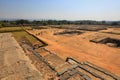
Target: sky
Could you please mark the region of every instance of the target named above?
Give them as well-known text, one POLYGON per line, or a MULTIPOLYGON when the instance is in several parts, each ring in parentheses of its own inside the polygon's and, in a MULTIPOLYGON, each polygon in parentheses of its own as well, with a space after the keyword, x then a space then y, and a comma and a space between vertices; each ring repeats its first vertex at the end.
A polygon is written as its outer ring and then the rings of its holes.
POLYGON ((48 19, 65 20, 110 20, 108 21, 114 20, 120 20, 120 0, 0 0, 0 19, 30 19, 35 20, 44 19, 48 19))

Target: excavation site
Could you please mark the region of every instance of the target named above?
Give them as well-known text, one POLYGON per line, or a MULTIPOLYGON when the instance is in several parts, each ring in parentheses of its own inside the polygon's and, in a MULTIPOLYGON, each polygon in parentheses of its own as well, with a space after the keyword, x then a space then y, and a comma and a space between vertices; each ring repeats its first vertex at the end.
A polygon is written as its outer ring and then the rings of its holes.
POLYGON ((101 39, 98 40, 94 39, 89 41, 97 43, 105 44, 111 47, 118 47, 119 49, 120 45, 120 40, 118 39, 108 38, 107 38, 100 40, 101 39))
POLYGON ((0 80, 120 80, 120 0, 0 0, 0 80))
MULTIPOLYGON (((120 80, 120 49, 120 35, 117 34, 120 33, 120 28, 109 27, 107 26, 102 29, 98 30, 99 29, 100 25, 96 25, 98 28, 97 30, 91 30, 89 27, 87 30, 79 29, 78 27, 82 28, 84 26, 80 25, 70 25, 71 27, 68 25, 63 25, 62 28, 56 25, 51 25, 53 26, 39 26, 38 28, 30 27, 12 27, 0 28, 1 33, 0 34, 0 80, 120 80), (110 33, 109 32, 114 32, 114 34, 110 33)), ((86 28, 90 26, 86 25, 86 28)), ((95 25, 93 27, 95 29, 94 27, 95 25)))

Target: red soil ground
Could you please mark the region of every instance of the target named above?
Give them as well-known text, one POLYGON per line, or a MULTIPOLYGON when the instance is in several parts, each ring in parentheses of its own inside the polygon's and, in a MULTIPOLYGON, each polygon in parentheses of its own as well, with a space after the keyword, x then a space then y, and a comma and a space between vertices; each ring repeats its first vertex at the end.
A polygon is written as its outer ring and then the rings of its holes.
POLYGON ((33 34, 39 38, 47 43, 49 45, 46 48, 55 53, 59 56, 64 59, 66 59, 66 57, 70 57, 69 56, 74 58, 80 61, 88 61, 96 65, 109 71, 118 75, 120 75, 120 49, 118 48, 109 47, 103 44, 98 44, 90 42, 89 43, 89 38, 90 40, 91 36, 94 36, 99 33, 97 32, 86 32, 80 35, 71 35, 67 36, 63 35, 53 35, 54 33, 59 31, 63 31, 64 30, 52 29, 44 29, 40 30, 34 30, 28 31, 32 34, 33 34), (37 34, 40 33, 39 35, 37 34))

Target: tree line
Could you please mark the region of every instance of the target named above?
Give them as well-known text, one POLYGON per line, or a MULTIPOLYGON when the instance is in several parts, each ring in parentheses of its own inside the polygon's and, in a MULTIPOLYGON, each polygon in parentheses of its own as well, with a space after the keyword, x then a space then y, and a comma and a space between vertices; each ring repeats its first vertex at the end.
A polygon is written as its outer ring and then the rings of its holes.
POLYGON ((99 21, 85 20, 74 21, 62 20, 35 20, 31 21, 22 19, 20 20, 12 20, 14 21, 2 20, 0 22, 0 27, 16 26, 39 26, 54 25, 70 25, 68 24, 82 25, 86 24, 89 25, 120 25, 120 21, 99 21))

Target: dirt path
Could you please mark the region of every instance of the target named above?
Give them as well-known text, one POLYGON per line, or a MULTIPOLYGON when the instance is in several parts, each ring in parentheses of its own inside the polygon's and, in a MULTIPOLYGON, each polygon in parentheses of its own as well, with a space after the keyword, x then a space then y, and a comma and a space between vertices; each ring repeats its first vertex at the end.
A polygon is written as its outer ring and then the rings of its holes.
POLYGON ((14 38, 11 33, 1 33, 0 36, 1 37, 0 40, 0 44, 2 44, 2 46, 0 46, 0 65, 1 63, 0 68, 0 80, 28 80, 26 79, 33 80, 43 80, 42 76, 35 68, 31 63, 31 62, 27 56, 26 57, 24 52, 17 42, 14 38))

